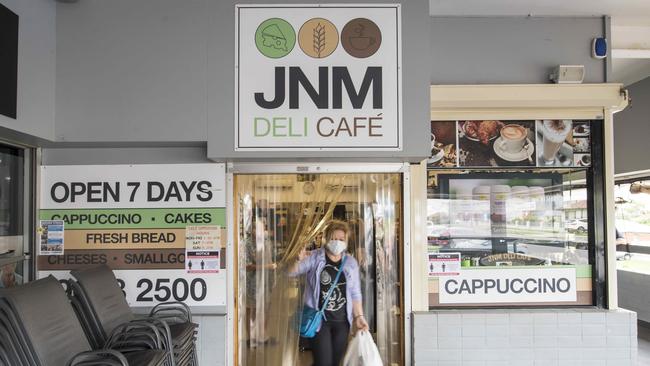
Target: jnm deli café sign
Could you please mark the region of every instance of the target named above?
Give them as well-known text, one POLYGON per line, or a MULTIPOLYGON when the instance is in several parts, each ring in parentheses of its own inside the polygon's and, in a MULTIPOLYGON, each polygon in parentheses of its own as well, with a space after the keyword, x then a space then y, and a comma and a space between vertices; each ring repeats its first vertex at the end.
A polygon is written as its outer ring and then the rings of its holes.
POLYGON ((441 278, 439 284, 440 304, 514 303, 574 302, 577 298, 576 283, 576 268, 535 268, 529 269, 523 268, 508 268, 465 270, 458 276, 441 278))
POLYGON ((237 5, 236 10, 236 99, 235 150, 402 150, 401 79, 401 24, 400 5, 386 4, 336 5, 237 5))

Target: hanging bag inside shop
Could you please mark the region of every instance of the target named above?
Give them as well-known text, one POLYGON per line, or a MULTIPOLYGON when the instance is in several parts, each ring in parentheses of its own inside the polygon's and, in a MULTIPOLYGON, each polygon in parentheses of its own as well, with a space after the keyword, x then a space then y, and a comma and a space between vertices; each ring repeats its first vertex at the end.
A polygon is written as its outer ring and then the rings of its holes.
POLYGON ((343 361, 343 366, 383 366, 383 363, 376 345, 375 344, 372 337, 368 331, 360 331, 349 343, 345 357, 343 361))
POLYGON ((302 313, 300 329, 300 335, 305 338, 311 338, 315 337, 321 325, 324 314, 324 312, 330 297, 337 285, 347 257, 344 256, 340 267, 334 280, 323 302, 321 309, 317 311, 317 310, 305 305, 302 313))

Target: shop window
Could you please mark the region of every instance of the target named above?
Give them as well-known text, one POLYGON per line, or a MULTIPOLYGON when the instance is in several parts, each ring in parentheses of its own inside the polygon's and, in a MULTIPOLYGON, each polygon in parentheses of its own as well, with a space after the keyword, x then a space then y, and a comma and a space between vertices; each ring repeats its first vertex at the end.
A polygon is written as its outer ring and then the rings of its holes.
POLYGON ((0 287, 12 287, 23 282, 23 248, 24 188, 24 160, 23 149, 0 145, 0 287))
MULTIPOLYGON (((604 227, 595 220, 595 212, 602 212, 602 202, 594 194, 596 185, 602 184, 601 165, 592 163, 601 157, 601 151, 593 148, 601 141, 601 121, 456 121, 432 122, 432 156, 429 160, 427 192, 427 253, 429 308, 444 307, 559 306, 594 305, 602 301, 601 290, 594 280, 596 271, 600 270, 596 247, 602 244, 604 227)), ((604 217, 599 215, 598 222, 604 222, 604 217)))
POLYGON ((650 180, 642 179, 616 184, 615 189, 616 222, 617 264, 618 269, 650 274, 650 180))

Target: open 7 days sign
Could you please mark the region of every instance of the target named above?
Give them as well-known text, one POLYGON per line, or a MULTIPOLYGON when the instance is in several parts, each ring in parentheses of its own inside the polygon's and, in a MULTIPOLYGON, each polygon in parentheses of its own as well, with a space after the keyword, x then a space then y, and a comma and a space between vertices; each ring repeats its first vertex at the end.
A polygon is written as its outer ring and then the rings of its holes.
POLYGON ((236 150, 402 150, 401 85, 400 5, 364 5, 238 5, 236 9, 237 28, 236 55, 236 124, 235 128, 236 150))

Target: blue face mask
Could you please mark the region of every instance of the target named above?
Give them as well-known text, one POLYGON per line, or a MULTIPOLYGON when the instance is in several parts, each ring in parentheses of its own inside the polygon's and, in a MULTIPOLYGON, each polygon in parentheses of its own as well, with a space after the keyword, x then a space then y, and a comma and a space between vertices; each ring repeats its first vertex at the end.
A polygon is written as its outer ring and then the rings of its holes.
POLYGON ((347 248, 347 244, 345 241, 339 240, 331 240, 326 244, 326 248, 330 253, 334 255, 338 255, 344 252, 347 248))

